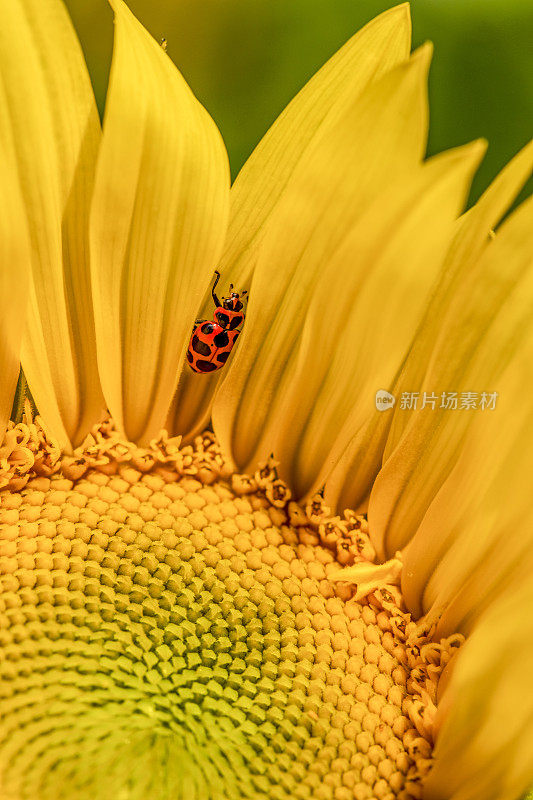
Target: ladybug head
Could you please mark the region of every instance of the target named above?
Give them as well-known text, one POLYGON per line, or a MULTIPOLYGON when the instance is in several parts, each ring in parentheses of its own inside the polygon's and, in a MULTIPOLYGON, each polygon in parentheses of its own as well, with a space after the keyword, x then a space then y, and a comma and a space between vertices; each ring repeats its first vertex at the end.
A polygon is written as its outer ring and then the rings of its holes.
POLYGON ((238 312, 243 308, 243 304, 240 299, 240 294, 233 292, 227 298, 223 298, 223 308, 227 310, 232 311, 238 312))
POLYGON ((223 308, 230 311, 238 312, 242 310, 243 306, 241 299, 247 294, 246 290, 240 294, 233 291, 233 284, 230 284, 230 294, 227 298, 223 298, 223 308))
POLYGON ((215 271, 216 278, 211 291, 212 296, 215 307, 214 319, 224 329, 228 328, 234 330, 241 324, 244 319, 244 313, 242 313, 243 305, 241 298, 244 298, 248 291, 238 293, 233 291, 233 283, 229 287, 230 294, 226 297, 222 297, 222 304, 215 292, 216 286, 220 278, 220 273, 215 271))

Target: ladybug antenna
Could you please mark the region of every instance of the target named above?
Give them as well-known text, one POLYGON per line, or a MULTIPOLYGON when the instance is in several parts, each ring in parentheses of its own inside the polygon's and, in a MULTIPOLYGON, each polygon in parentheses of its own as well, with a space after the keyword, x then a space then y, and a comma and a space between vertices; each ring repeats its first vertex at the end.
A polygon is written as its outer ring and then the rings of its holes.
POLYGON ((218 283, 220 279, 220 274, 216 269, 215 272, 216 277, 211 291, 213 300, 216 307, 220 306, 220 301, 215 293, 215 290, 218 283))
POLYGON ((248 292, 249 291, 245 290, 241 293, 241 297, 244 297, 248 292))
POLYGON ((233 283, 231 283, 229 287, 229 291, 231 292, 233 288, 233 283))

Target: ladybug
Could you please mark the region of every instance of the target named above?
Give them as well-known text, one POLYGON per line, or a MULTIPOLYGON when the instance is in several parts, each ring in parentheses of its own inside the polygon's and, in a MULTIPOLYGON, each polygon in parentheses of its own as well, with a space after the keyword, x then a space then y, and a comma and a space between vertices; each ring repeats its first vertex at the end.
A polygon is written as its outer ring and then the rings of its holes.
POLYGON ((221 303, 214 291, 220 279, 220 273, 215 270, 215 279, 211 292, 215 306, 214 321, 198 320, 193 330, 187 352, 187 359, 192 370, 198 373, 207 373, 215 371, 224 366, 241 331, 236 329, 244 322, 243 304, 241 300, 248 292, 244 291, 241 295, 232 291, 234 284, 230 285, 230 295, 221 303))

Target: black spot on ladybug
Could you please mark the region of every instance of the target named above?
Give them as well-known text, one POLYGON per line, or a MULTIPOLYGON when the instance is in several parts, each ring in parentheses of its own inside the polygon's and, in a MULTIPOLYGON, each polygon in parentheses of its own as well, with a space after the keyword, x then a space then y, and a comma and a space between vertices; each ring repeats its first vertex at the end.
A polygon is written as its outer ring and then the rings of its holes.
POLYGON ((234 316, 230 323, 230 330, 234 330, 236 328, 243 322, 243 319, 242 315, 234 316))
POLYGON ((191 363, 193 362, 193 357, 189 350, 187 352, 187 358, 190 364, 191 363))
POLYGON ((226 328, 229 324, 230 321, 228 315, 225 314, 221 312, 217 312, 216 317, 221 327, 226 328))
POLYGON ((205 372, 209 372, 213 371, 217 369, 217 364, 210 362, 202 360, 198 360, 196 367, 198 371, 205 372))
POLYGON ((229 337, 226 331, 222 331, 222 332, 216 335, 213 340, 214 343, 217 348, 222 348, 227 346, 229 342, 229 337))
POLYGON ((212 323, 204 323, 201 327, 201 331, 206 334, 209 334, 213 332, 214 326, 212 323))
POLYGON ((198 339, 198 338, 195 334, 192 338, 191 344, 194 351, 199 354, 205 356, 209 356, 211 353, 210 347, 206 344, 198 339))
POLYGON ((229 356, 230 352, 231 351, 223 351, 216 354, 216 358, 219 362, 224 364, 227 360, 229 356))

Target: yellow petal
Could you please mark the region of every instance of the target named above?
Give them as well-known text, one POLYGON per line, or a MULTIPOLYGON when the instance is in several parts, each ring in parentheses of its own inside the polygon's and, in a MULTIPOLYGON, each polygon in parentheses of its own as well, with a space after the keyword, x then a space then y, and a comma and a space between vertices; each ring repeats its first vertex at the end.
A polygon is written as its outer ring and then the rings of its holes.
POLYGON ((371 563, 360 562, 353 565, 344 567, 328 574, 328 580, 336 582, 344 582, 355 586, 355 590, 350 598, 358 602, 376 590, 391 584, 399 585, 403 563, 399 557, 378 565, 371 563))
POLYGON ((20 349, 26 314, 30 255, 29 242, 25 216, 16 171, 13 161, 13 153, 8 154, 5 148, 1 146, 0 151, 0 376, 0 445, 2 440, 10 414, 20 369, 20 349))
MULTIPOLYGON (((242 169, 231 189, 231 211, 227 242, 221 261, 221 272, 226 286, 232 281, 237 287, 248 288, 263 232, 292 175, 311 147, 321 138, 326 137, 333 131, 348 106, 352 105, 371 81, 376 80, 387 71, 409 57, 411 29, 408 3, 404 3, 381 14, 356 34, 323 66, 290 103, 263 138, 242 169)), ((171 428, 180 433, 196 432, 202 429, 209 415, 211 400, 220 375, 200 376, 186 371, 182 376, 171 414, 171 428)), ((199 317, 208 318, 212 311, 211 298, 208 294, 199 317)))
MULTIPOLYGON (((462 216, 460 223, 460 230, 448 255, 446 262, 446 269, 450 278, 463 268, 465 260, 473 261, 482 251, 489 241, 488 232, 494 230, 531 174, 533 167, 533 139, 507 164, 473 207, 462 216)), ((448 286, 449 290, 454 288, 448 286)))
MULTIPOLYGON (((427 309, 421 328, 395 387, 397 394, 421 384, 434 343, 440 334, 443 310, 453 303, 456 291, 461 291, 461 283, 468 272, 468 264, 473 264, 490 242, 490 235, 530 175, 533 167, 533 140, 521 150, 500 173, 475 205, 460 218, 456 235, 445 260, 442 276, 427 309)), ((398 442, 409 416, 395 412, 385 450, 385 459, 389 456, 398 442)))
MULTIPOLYGON (((363 509, 371 486, 378 470, 391 413, 378 411, 375 404, 376 390, 390 388, 404 358, 417 327, 450 240, 454 221, 464 203, 473 174, 485 149, 484 143, 476 142, 469 146, 445 153, 428 162, 417 181, 406 187, 403 196, 380 198, 372 217, 365 221, 353 242, 352 250, 336 268, 339 274, 353 270, 352 263, 358 262, 367 278, 354 287, 354 296, 339 317, 339 327, 334 332, 335 355, 326 366, 320 385, 320 394, 314 403, 302 437, 299 471, 304 474, 315 461, 314 491, 327 476, 326 497, 328 505, 341 511, 347 507, 363 509), (373 245, 365 253, 365 239, 373 245)), ((333 307, 324 315, 329 324, 335 312, 333 307)), ((340 285, 332 297, 339 297, 343 290, 340 285)), ((320 337, 321 342, 328 336, 325 330, 320 337)), ((312 326, 318 328, 318 318, 312 326)))
MULTIPOLYGON (((451 234, 453 222, 464 203, 473 173, 484 150, 484 144, 476 144, 438 157, 427 164, 417 179, 379 198, 350 234, 343 246, 330 258, 313 297, 294 364, 289 360, 277 395, 284 408, 273 408, 264 438, 265 450, 271 441, 276 455, 285 466, 292 465, 291 483, 299 496, 309 497, 318 490, 347 447, 357 442, 357 463, 367 454, 360 453, 361 438, 368 445, 366 433, 380 415, 375 406, 376 387, 389 386, 402 361, 419 321, 427 296, 436 276, 451 234)), ((342 496, 343 507, 356 507, 375 474, 371 472, 361 487, 354 483, 350 487, 350 496, 342 496)), ((344 484, 345 464, 341 471, 329 477, 326 486, 328 504, 335 501, 337 483, 344 484)))
POLYGON ((530 689, 533 670, 533 592, 529 581, 526 586, 503 599, 485 615, 457 656, 443 696, 439 701, 436 723, 438 732, 434 754, 434 765, 424 784, 424 797, 428 800, 518 800, 533 783, 533 694, 530 689))
POLYGON ((413 410, 396 407, 395 414, 403 417, 400 427, 402 433, 397 445, 385 462, 375 482, 369 505, 369 519, 374 545, 383 558, 404 547, 415 533, 430 504, 459 457, 464 437, 473 418, 473 411, 466 409, 448 410, 441 406, 441 393, 496 391, 495 382, 512 357, 518 336, 523 335, 530 311, 527 304, 531 302, 533 225, 533 201, 526 202, 505 222, 474 264, 467 263, 456 280, 452 300, 441 309, 438 317, 439 329, 433 333, 434 325, 428 326, 431 333, 421 346, 426 373, 418 385, 400 384, 403 391, 435 393, 437 397, 436 407, 413 410), (483 348, 482 343, 493 327, 502 335, 491 334, 492 346, 483 348), (503 314, 505 321, 500 328, 498 321, 503 314))
POLYGON ((77 443, 102 411, 103 404, 96 368, 88 262, 88 214, 100 128, 92 90, 80 47, 63 4, 58 0, 11 0, 3 5, 0 32, 0 91, 3 108, 1 139, 13 142, 32 246, 32 280, 27 330, 22 347, 22 362, 33 396, 50 431, 64 447, 77 443))
POLYGON ((458 630, 467 635, 482 611, 510 586, 529 579, 533 569, 533 517, 530 498, 530 455, 533 444, 533 405, 523 388, 533 386, 533 328, 527 326, 533 294, 533 268, 529 272, 529 286, 519 285, 515 303, 506 303, 483 343, 478 360, 482 370, 506 340, 513 350, 505 370, 497 379, 499 398, 494 410, 475 413, 467 432, 457 464, 431 504, 404 555, 405 570, 402 582, 404 599, 415 615, 427 614, 427 620, 437 622, 436 637, 444 637, 458 630))
POLYGON ((197 309, 218 262, 226 230, 229 198, 229 171, 226 152, 218 130, 161 47, 150 36, 121 0, 112 0, 115 17, 115 45, 91 218, 91 250, 98 362, 105 398, 113 417, 132 441, 149 440, 163 427, 188 344, 197 309))
POLYGON ((247 469, 258 456, 256 450, 285 366, 302 331, 306 309, 328 267, 329 259, 341 245, 350 229, 361 219, 382 191, 411 174, 421 163, 427 128, 427 102, 425 90, 430 48, 424 47, 407 63, 397 67, 372 84, 346 112, 326 138, 322 138, 306 155, 295 172, 278 205, 262 243, 251 289, 246 322, 238 351, 228 370, 213 407, 213 421, 217 435, 227 453, 232 455, 239 467, 247 469))
MULTIPOLYGON (((370 22, 341 48, 315 75, 288 106, 276 121, 247 161, 232 187, 231 204, 231 222, 223 263, 235 270, 239 261, 251 258, 247 251, 264 226, 298 164, 305 159, 306 152, 317 140, 330 134, 344 115, 346 107, 353 104, 370 82, 378 79, 389 70, 408 58, 411 38, 409 5, 402 4, 383 13, 370 22)), ((250 266, 244 273, 249 275, 250 266)))

